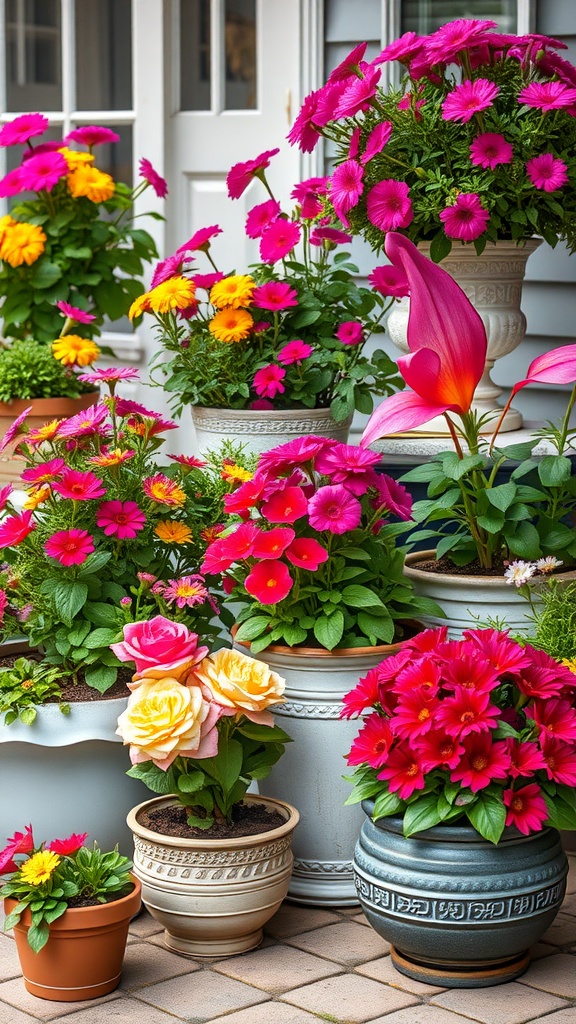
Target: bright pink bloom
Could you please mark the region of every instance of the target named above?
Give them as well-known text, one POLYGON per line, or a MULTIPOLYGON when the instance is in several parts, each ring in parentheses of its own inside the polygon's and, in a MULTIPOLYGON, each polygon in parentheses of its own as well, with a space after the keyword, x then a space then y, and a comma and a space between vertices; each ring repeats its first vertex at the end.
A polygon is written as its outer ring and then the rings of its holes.
POLYGON ((367 195, 366 206, 368 219, 375 226, 385 233, 399 228, 407 228, 412 221, 414 216, 411 200, 409 196, 409 187, 406 183, 392 179, 384 179, 375 185, 367 195))
POLYGON ((310 524, 315 530, 324 531, 339 535, 346 533, 355 529, 361 524, 362 507, 359 501, 342 485, 320 487, 309 501, 308 510, 310 524))
POLYGON ((121 380, 139 380, 139 371, 133 367, 116 367, 114 366, 78 375, 78 379, 86 383, 98 384, 99 383, 116 383, 121 380))
POLYGON ((363 176, 363 168, 354 160, 347 160, 334 169, 330 182, 330 195, 335 212, 346 226, 346 214, 356 206, 364 188, 362 180, 363 176))
MULTIPOLYGON (((546 760, 541 750, 536 742, 522 741, 509 737, 506 741, 511 763, 509 770, 510 778, 531 777, 537 770, 546 769, 546 760)), ((573 782, 576 782, 576 774, 573 782)))
POLYGON ((388 296, 401 297, 409 294, 409 288, 408 281, 405 274, 398 268, 388 265, 383 265, 373 270, 368 279, 371 286, 377 291, 384 295, 388 296))
POLYGON ((354 346, 360 344, 363 340, 363 325, 358 321, 347 321, 340 324, 335 333, 338 339, 342 344, 354 346))
POLYGON ((378 666, 369 670, 365 677, 361 677, 357 685, 343 697, 343 705, 339 713, 339 718, 348 719, 363 713, 369 708, 375 706, 379 699, 379 677, 378 666))
POLYGON ((353 743, 347 757, 347 765, 354 765, 366 764, 373 768, 380 768, 386 764, 389 751, 394 739, 388 720, 376 712, 366 718, 364 723, 353 743))
POLYGON ((175 276, 181 276, 182 270, 182 266, 186 258, 185 253, 179 251, 174 254, 157 263, 151 281, 151 289, 175 276))
POLYGON ((478 238, 486 229, 490 216, 489 212, 482 206, 479 197, 476 193, 462 193, 457 196, 455 203, 441 211, 439 216, 444 225, 445 232, 448 237, 468 241, 478 238))
POLYGON ((207 251, 210 245, 212 239, 222 233, 222 229, 217 225, 210 226, 198 229, 190 239, 175 251, 179 254, 190 251, 207 251))
POLYGON ((374 156, 381 152, 389 140, 392 133, 393 127, 392 122, 381 122, 371 131, 368 137, 364 151, 360 158, 360 162, 363 166, 370 161, 374 156))
POLYGON ((498 674, 511 673, 517 673, 531 665, 535 653, 528 645, 522 648, 512 639, 497 629, 466 629, 463 634, 464 640, 472 642, 478 649, 484 658, 488 660, 498 674))
POLYGON ((225 275, 223 272, 215 272, 208 274, 195 274, 193 280, 197 287, 198 288, 202 288, 209 292, 215 283, 223 279, 225 275))
MULTIPOLYGON (((12 484, 8 484, 0 489, 0 513, 6 508, 6 505, 13 492, 13 488, 12 484)), ((23 479, 23 474, 21 476, 23 479)))
POLYGON ((489 30, 498 26, 495 21, 460 18, 440 26, 426 41, 426 52, 432 63, 451 63, 461 51, 484 42, 486 38, 490 39, 490 35, 486 35, 489 30))
POLYGON ((311 232, 309 240, 311 245, 321 246, 326 242, 337 244, 344 244, 352 241, 352 236, 338 229, 332 228, 328 226, 319 226, 311 232))
POLYGON ((287 549, 285 553, 286 558, 295 566, 316 572, 319 566, 328 560, 328 552, 320 543, 313 538, 305 537, 301 537, 294 540, 287 549))
POLYGON ((406 64, 417 54, 421 52, 425 37, 417 35, 414 31, 407 31, 397 39, 384 48, 378 56, 374 59, 373 63, 377 65, 395 60, 400 62, 406 64))
POLYGON ((400 695, 395 710, 392 728, 396 736, 406 739, 417 738, 429 731, 434 723, 435 713, 439 706, 439 700, 435 693, 424 688, 416 688, 400 695))
POLYGON ((0 146, 5 147, 28 142, 29 139, 40 135, 49 127, 49 119, 40 113, 27 113, 19 116, 2 126, 0 130, 0 146))
POLYGON ((295 538, 295 534, 294 530, 288 527, 274 527, 270 530, 260 530, 255 538, 252 551, 252 557, 261 559, 280 558, 285 551, 295 538))
POLYGON ((312 152, 321 136, 318 130, 319 122, 317 118, 318 102, 321 90, 316 90, 309 94, 304 100, 287 138, 291 145, 296 144, 302 152, 312 152))
POLYGON ((316 471, 329 477, 332 484, 342 484, 353 494, 359 496, 365 493, 369 485, 373 483, 374 467, 380 463, 382 457, 378 454, 354 445, 335 443, 332 447, 319 454, 316 460, 316 471))
POLYGON ((487 79, 478 78, 473 81, 466 80, 454 88, 442 103, 443 119, 466 123, 476 114, 490 107, 499 92, 499 87, 487 79))
POLYGON ((407 800, 416 791, 424 788, 425 780, 419 755, 407 742, 399 744, 390 750, 386 761, 386 765, 378 774, 378 779, 388 780, 390 792, 396 792, 401 800, 407 800))
POLYGON ((375 488, 378 496, 371 503, 374 508, 384 509, 404 521, 409 521, 412 517, 412 497, 410 493, 402 484, 385 474, 377 474, 371 482, 371 487, 375 488))
POLYGON ((64 301, 59 301, 55 304, 65 316, 76 321, 78 323, 87 324, 93 322, 96 318, 96 316, 80 309, 64 301))
POLYGON ((576 753, 573 743, 568 744, 551 736, 546 735, 541 738, 542 746, 542 757, 548 778, 558 783, 573 787, 576 786, 576 753))
POLYGON ((286 370, 273 364, 269 364, 256 372, 253 379, 253 385, 254 389, 259 396, 272 399, 285 391, 285 386, 282 382, 286 374, 286 370))
POLYGON ((266 559, 254 565, 244 582, 245 590, 261 604, 266 605, 273 605, 285 599, 291 590, 294 583, 287 567, 283 562, 273 559, 266 559))
POLYGON ((76 438, 99 433, 108 415, 108 410, 106 406, 102 404, 98 404, 87 409, 59 423, 57 436, 60 438, 76 438))
POLYGON ((25 832, 15 832, 14 836, 7 840, 7 846, 0 853, 0 874, 5 874, 17 870, 17 866, 12 859, 16 854, 23 853, 31 853, 34 848, 34 841, 32 833, 32 824, 25 826, 25 832))
POLYGON ((272 470, 281 470, 302 464, 311 461, 322 451, 333 443, 330 439, 313 435, 307 435, 282 444, 261 454, 258 461, 257 470, 259 474, 268 473, 272 470))
POLYGON ((157 614, 153 619, 126 624, 123 629, 123 641, 111 644, 111 648, 120 661, 134 661, 138 676, 170 676, 180 680, 193 665, 197 664, 208 654, 208 647, 198 645, 199 636, 192 632, 182 623, 178 623, 157 614))
POLYGON ((90 471, 78 471, 67 467, 63 469, 61 481, 53 484, 53 489, 59 493, 62 498, 78 501, 84 501, 99 498, 105 494, 106 490, 100 478, 90 471))
POLYGON ((286 257, 300 241, 301 233, 300 225, 281 217, 274 221, 263 231, 260 241, 259 249, 262 262, 272 264, 286 257))
POLYGON ((141 158, 139 164, 139 173, 151 186, 156 194, 160 198, 165 198, 168 193, 168 188, 166 180, 156 171, 150 161, 145 158, 141 158))
POLYGON ((94 543, 92 538, 86 530, 72 528, 54 533, 44 544, 44 549, 48 556, 57 560, 65 567, 82 564, 94 550, 94 543))
POLYGON ((274 403, 268 399, 262 398, 258 398, 249 403, 249 408, 251 409, 265 411, 271 411, 274 407, 274 403))
POLYGON ((527 710, 528 717, 532 716, 539 730, 541 740, 545 734, 552 738, 562 740, 568 743, 574 743, 576 739, 576 711, 573 707, 571 701, 557 698, 550 698, 546 700, 534 700, 527 710))
POLYGON ((483 733, 479 735, 472 735, 464 741, 464 752, 457 767, 452 770, 450 777, 451 781, 458 782, 475 793, 489 785, 493 781, 507 778, 510 762, 510 758, 505 741, 498 741, 494 742, 490 734, 483 733))
MULTIPOLYGON (((441 663, 443 677, 445 688, 454 690, 458 687, 472 690, 479 693, 489 693, 499 685, 499 677, 489 661, 479 656, 478 650, 466 651, 466 647, 462 644, 460 658, 447 658, 446 663, 441 663)), ((442 649, 437 653, 442 657, 442 649)))
POLYGON ((323 199, 326 195, 328 188, 329 176, 322 177, 313 177, 305 180, 297 184, 293 189, 291 193, 291 198, 295 199, 299 204, 301 217, 305 219, 313 219, 322 213, 323 209, 323 199))
POLYGON ((192 455, 170 455, 169 453, 168 458, 182 465, 190 468, 199 469, 206 467, 209 464, 204 460, 192 455))
POLYGON ((435 768, 452 769, 456 768, 464 752, 464 746, 456 739, 432 728, 428 733, 420 737, 416 745, 423 769, 427 773, 435 768))
POLYGON ((393 688, 402 698, 414 692, 422 692, 428 697, 436 695, 438 691, 441 678, 440 669, 433 657, 419 657, 416 661, 409 660, 404 667, 400 667, 394 674, 396 679, 392 683, 393 688))
POLYGON ((298 305, 298 295, 295 289, 290 286, 287 282, 279 281, 270 281, 254 289, 252 300, 254 307, 271 310, 281 310, 298 305))
POLYGON ((488 731, 497 727, 500 713, 498 708, 489 704, 490 693, 481 693, 461 687, 457 687, 453 696, 445 697, 440 706, 437 713, 437 725, 445 729, 448 734, 462 739, 471 733, 488 731))
POLYGON ((506 826, 514 826, 525 835, 541 830, 548 817, 546 802, 538 785, 534 783, 517 790, 508 789, 503 791, 503 801, 508 810, 505 823, 506 826))
POLYGON ((334 119, 352 117, 357 113, 368 109, 371 105, 376 93, 378 83, 381 76, 381 68, 362 62, 363 77, 354 76, 342 91, 334 110, 333 115, 334 119))
POLYGON ((260 177, 262 173, 270 164, 270 159, 278 153, 280 149, 276 148, 275 149, 264 152, 254 159, 244 162, 240 162, 234 165, 228 173, 226 180, 229 198, 238 199, 244 192, 254 177, 260 177))
POLYGON ((35 191, 45 190, 50 192, 62 177, 68 175, 68 164, 60 152, 51 152, 32 157, 21 166, 20 181, 24 189, 35 191))
POLYGON ((535 358, 529 366, 526 377, 515 384, 512 390, 510 401, 517 392, 526 385, 534 382, 559 384, 564 383, 573 383, 576 379, 576 343, 551 350, 535 358))
POLYGON ((7 173, 0 181, 0 198, 10 197, 19 194, 25 190, 25 186, 22 182, 21 167, 17 167, 7 173))
POLYGON ((510 163, 513 157, 513 146, 499 133, 484 133, 475 138, 470 146, 471 161, 474 165, 492 169, 501 164, 510 163))
POLYGON ((62 856, 69 856, 77 852, 84 844, 87 838, 88 832, 81 834, 73 834, 64 839, 54 839, 44 848, 62 856))
POLYGON ((219 575, 229 569, 236 560, 237 557, 228 542, 228 538, 217 538, 208 547, 205 553, 203 561, 200 568, 203 574, 212 575, 219 575))
POLYGON ((272 494, 263 504, 261 510, 262 515, 271 522, 282 523, 293 523, 298 519, 305 515, 308 510, 308 501, 301 487, 289 486, 272 494))
POLYGON ((175 602, 178 608, 191 607, 201 604, 208 598, 208 591, 203 584, 203 577, 198 575, 188 575, 177 579, 169 580, 169 585, 165 587, 162 593, 165 600, 169 603, 175 602))
POLYGON ((245 230, 248 237, 253 239, 261 237, 265 229, 277 218, 281 211, 280 204, 275 200, 271 199, 252 208, 247 215, 245 230))
POLYGON ((82 126, 71 131, 64 139, 64 143, 67 144, 73 141, 87 146, 91 148, 96 145, 114 143, 120 141, 120 136, 115 132, 109 128, 98 126, 82 126))
POLYGON ((15 439, 20 433, 26 433, 26 427, 23 425, 27 417, 32 410, 32 406, 25 409, 11 424, 6 431, 0 443, 0 453, 4 451, 15 439))
POLYGON ((308 358, 314 351, 313 347, 309 345, 300 339, 295 339, 282 347, 278 352, 276 357, 279 363, 285 366, 301 363, 304 359, 308 358))
MULTIPOLYGON (((254 522, 250 521, 239 525, 234 532, 222 538, 222 542, 227 545, 229 550, 233 553, 233 561, 247 558, 252 556, 255 541, 260 536, 260 531, 254 522)), ((212 548, 211 544, 206 553, 212 548)), ((220 540, 213 542, 219 544, 220 540)))
POLYGON ((524 88, 518 95, 518 103, 540 109, 544 112, 573 106, 576 102, 576 88, 572 88, 558 81, 550 81, 546 82, 533 82, 524 88))
POLYGON ((15 546, 21 543, 36 527, 36 523, 32 521, 32 510, 26 510, 19 514, 7 517, 0 524, 0 548, 15 546))
POLYGON ((134 539, 139 531, 143 529, 147 518, 134 501, 127 501, 111 500, 101 503, 96 516, 96 523, 104 532, 108 536, 116 536, 118 540, 134 539))
POLYGON ((343 61, 342 61, 333 69, 328 78, 328 82, 332 82, 347 78, 351 75, 357 73, 358 67, 364 56, 367 46, 367 42, 363 42, 356 45, 343 61))
POLYGON ((231 493, 224 496, 224 509, 228 514, 244 516, 248 515, 262 497, 267 483, 262 479, 254 478, 243 483, 231 493))
POLYGON ((560 159, 555 159, 552 154, 545 153, 531 159, 526 163, 526 172, 534 187, 549 192, 556 191, 568 182, 567 165, 560 159))

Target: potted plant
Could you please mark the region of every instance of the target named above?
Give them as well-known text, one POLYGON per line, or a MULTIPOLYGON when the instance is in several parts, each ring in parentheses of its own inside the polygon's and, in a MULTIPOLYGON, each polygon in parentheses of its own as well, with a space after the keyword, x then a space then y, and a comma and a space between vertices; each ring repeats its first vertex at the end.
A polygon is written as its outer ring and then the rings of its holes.
POLYGON ((87 833, 36 845, 32 833, 32 827, 28 824, 22 833, 17 831, 0 854, 0 874, 10 874, 10 878, 0 890, 6 912, 4 930, 13 929, 26 989, 33 995, 45 999, 68 1002, 96 998, 113 991, 119 985, 130 920, 140 909, 140 883, 130 872, 131 862, 116 851, 102 852, 95 843, 93 849, 85 846, 87 833))
POLYGON ((293 859, 290 848, 292 834, 300 815, 288 802, 246 794, 251 781, 265 778, 282 753, 289 738, 275 723, 269 707, 283 700, 284 680, 261 663, 225 647, 197 663, 190 655, 190 645, 195 649, 196 636, 182 631, 171 646, 160 646, 153 625, 136 622, 124 627, 124 641, 112 646, 117 656, 136 665, 128 706, 118 720, 118 732, 125 744, 130 744, 131 774, 161 795, 134 808, 127 817, 135 842, 134 871, 142 883, 143 902, 165 927, 166 946, 183 956, 227 956, 256 947, 262 940, 262 929, 286 895, 293 859))
POLYGON ((248 273, 221 273, 211 255, 211 242, 222 230, 216 225, 199 230, 171 256, 157 266, 150 291, 136 299, 129 314, 135 318, 148 311, 155 317, 162 350, 155 359, 177 413, 191 404, 200 452, 212 448, 224 437, 238 437, 258 452, 305 433, 330 436, 345 442, 354 409, 367 414, 373 409, 373 395, 390 394, 396 383, 394 362, 379 348, 368 357, 363 350, 370 335, 383 329, 381 322, 387 307, 380 294, 358 284, 352 275, 359 271, 338 247, 352 239, 335 218, 320 217, 328 179, 315 177, 297 185, 292 192, 297 207, 287 215, 269 187, 265 172, 272 152, 248 162, 234 165, 227 178, 230 197, 239 198, 255 177, 262 181, 270 198, 249 210, 246 222, 247 238, 259 241, 260 262, 250 265, 248 273), (202 252, 208 262, 207 272, 190 265, 202 252))
POLYGON ((573 673, 546 654, 495 629, 469 629, 460 640, 448 640, 445 628, 426 631, 408 641, 396 657, 382 662, 345 697, 342 714, 347 719, 361 715, 361 726, 348 754, 354 788, 349 801, 361 801, 367 816, 355 852, 356 885, 363 908, 373 928, 392 943, 392 960, 399 971, 419 980, 451 987, 475 987, 501 983, 519 976, 529 964, 528 948, 542 936, 560 908, 565 889, 567 862, 557 828, 576 828, 576 716, 573 673))
POLYGON ((350 742, 349 725, 338 720, 339 704, 359 674, 395 652, 423 612, 441 615, 439 607, 417 598, 403 572, 404 554, 395 541, 411 514, 411 497, 403 486, 375 469, 381 458, 375 452, 308 435, 261 454, 254 477, 225 498, 225 510, 235 517, 222 537, 209 544, 201 571, 221 575, 239 627, 233 639, 286 678, 286 703, 277 709, 278 716, 289 719, 288 730, 295 740, 279 768, 270 773, 270 790, 298 803, 304 820, 294 843, 296 862, 290 886, 290 897, 304 903, 343 905, 356 902, 352 873, 352 854, 360 820, 359 814, 340 811, 346 788, 340 780, 341 760, 350 742))
MULTIPOLYGON (((574 532, 565 520, 576 506, 576 484, 570 458, 573 433, 568 425, 576 394, 573 390, 561 426, 548 426, 526 444, 502 446, 498 439, 498 423, 490 440, 481 437, 482 422, 471 407, 475 386, 481 374, 487 338, 481 319, 459 287, 444 270, 419 253, 411 241, 394 231, 387 237, 386 250, 395 272, 410 290, 411 303, 408 333, 411 354, 399 360, 399 369, 410 389, 384 400, 368 422, 361 445, 371 445, 378 437, 413 429, 437 415, 444 416, 454 449, 436 455, 427 463, 403 475, 404 482, 419 481, 428 483, 428 500, 416 502, 411 514, 425 528, 410 535, 413 542, 439 537, 436 552, 417 552, 408 556, 406 572, 420 593, 433 597, 443 607, 455 637, 474 620, 499 617, 516 632, 526 618, 526 604, 505 582, 502 575, 506 565, 518 558, 540 560, 546 572, 562 565, 569 571, 576 560, 574 532), (539 438, 547 441, 549 453, 535 460, 531 453, 539 438), (497 474, 505 468, 511 471, 503 483, 497 474)), ((576 380, 576 346, 570 344, 534 359, 524 378, 513 387, 508 406, 520 389, 533 382, 556 383, 576 380)), ((439 618, 420 617, 428 625, 440 625, 439 618)))
MULTIPOLYGON (((117 395, 118 381, 137 378, 136 370, 118 367, 81 374, 87 384, 102 383, 110 393, 105 400, 74 417, 29 430, 22 415, 13 428, 26 468, 22 474, 26 495, 23 508, 5 487, 1 495, 4 516, 0 525, 0 544, 5 564, 0 583, 1 639, 25 635, 33 650, 15 677, 10 666, 0 672, 0 701, 9 718, 0 728, 0 772, 9 778, 16 800, 0 809, 0 824, 5 834, 13 830, 15 807, 47 832, 54 823, 53 793, 57 778, 62 833, 71 828, 81 799, 90 833, 107 845, 130 839, 124 824, 125 814, 143 792, 135 781, 124 778, 125 755, 115 734, 117 716, 126 704, 128 675, 109 647, 127 621, 165 616, 194 625, 203 638, 212 640, 218 634, 217 606, 197 570, 207 543, 200 535, 220 518, 222 494, 231 486, 222 477, 222 465, 211 468, 191 456, 174 457, 170 466, 159 464, 158 453, 164 435, 174 424, 137 403, 117 395), (59 670, 45 702, 30 703, 30 694, 36 695, 37 661, 42 669, 59 670), (99 796, 108 787, 115 791, 114 813, 99 796), (63 716, 59 703, 70 712, 63 716)), ((199 640, 199 655, 206 653, 199 640)))
POLYGON ((60 335, 60 315, 55 302, 67 302, 89 316, 82 322, 90 335, 98 334, 105 316, 114 321, 126 314, 132 301, 144 290, 141 278, 144 264, 158 255, 152 238, 144 229, 134 226, 134 202, 149 185, 160 198, 167 194, 166 184, 146 159, 140 161, 141 179, 133 190, 96 167, 94 148, 119 142, 119 134, 106 127, 84 126, 72 130, 62 141, 38 142, 48 128, 48 118, 39 114, 22 114, 0 129, 0 146, 24 147, 21 163, 0 180, 0 197, 33 196, 17 200, 9 214, 0 219, 0 312, 3 338, 31 338, 48 344, 60 335))
MULTIPOLYGON (((494 360, 511 351, 523 340, 526 320, 520 310, 521 285, 527 258, 539 243, 534 234, 554 246, 560 238, 576 249, 575 157, 576 125, 572 112, 576 91, 576 68, 556 51, 565 45, 540 34, 513 35, 497 32, 495 21, 457 19, 424 36, 409 31, 389 45, 371 62, 364 61, 366 43, 359 44, 331 74, 326 85, 307 96, 288 138, 306 152, 311 152, 322 136, 336 147, 336 166, 330 178, 328 213, 339 215, 352 233, 360 233, 376 252, 382 249, 386 232, 396 229, 423 246, 435 261, 450 259, 445 265, 478 308, 488 328, 489 347, 486 365, 473 405, 481 415, 494 409, 501 391, 489 377, 494 360), (380 84, 384 65, 399 64, 402 78, 398 86, 380 84)), ((405 343, 406 304, 397 317, 392 315, 391 337, 405 343)), ((504 429, 520 427, 520 415, 512 410, 504 429)))

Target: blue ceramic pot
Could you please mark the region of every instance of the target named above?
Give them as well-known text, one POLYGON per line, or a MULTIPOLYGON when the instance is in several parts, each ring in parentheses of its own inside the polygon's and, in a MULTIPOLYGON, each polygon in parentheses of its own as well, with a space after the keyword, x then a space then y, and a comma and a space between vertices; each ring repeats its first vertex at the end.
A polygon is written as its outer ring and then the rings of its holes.
POLYGON ((481 987, 509 981, 523 973, 529 964, 528 948, 539 940, 555 918, 564 897, 568 867, 558 831, 548 828, 527 837, 509 827, 497 845, 484 841, 471 826, 440 825, 406 839, 402 833, 402 818, 390 817, 372 822, 373 801, 362 802, 366 816, 354 854, 354 873, 359 900, 371 926, 392 945, 392 960, 400 972, 420 981, 450 987, 481 987))

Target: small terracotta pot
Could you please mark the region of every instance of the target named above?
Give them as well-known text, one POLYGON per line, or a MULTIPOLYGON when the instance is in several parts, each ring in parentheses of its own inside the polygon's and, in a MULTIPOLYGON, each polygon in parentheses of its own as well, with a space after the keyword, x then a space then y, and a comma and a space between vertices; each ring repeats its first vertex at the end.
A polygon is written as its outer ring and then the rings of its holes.
MULTIPOLYGON (((28 946, 27 935, 31 920, 30 910, 26 910, 13 929, 25 987, 32 995, 49 1000, 69 1002, 93 999, 113 991, 119 985, 130 920, 139 910, 141 903, 141 884, 133 875, 134 890, 119 900, 90 907, 67 909, 63 916, 51 924, 48 942, 37 954, 28 946)), ((16 899, 6 898, 4 902, 6 914, 12 913, 17 903, 16 899)))
MULTIPOLYGON (((3 438, 6 432, 17 417, 27 409, 31 407, 31 411, 25 422, 29 429, 35 429, 54 419, 68 418, 92 406, 98 402, 100 396, 98 391, 92 391, 82 395, 77 399, 60 397, 44 399, 15 400, 8 403, 0 402, 0 438, 3 438)), ((21 458, 12 457, 8 451, 0 455, 0 483, 17 483, 24 468, 24 463, 21 458)))

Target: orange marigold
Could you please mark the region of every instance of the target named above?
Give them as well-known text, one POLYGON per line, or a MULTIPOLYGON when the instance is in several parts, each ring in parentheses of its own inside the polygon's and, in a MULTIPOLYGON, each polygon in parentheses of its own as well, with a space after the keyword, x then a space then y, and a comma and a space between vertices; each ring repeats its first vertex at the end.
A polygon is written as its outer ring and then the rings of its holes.
POLYGON ((95 167, 86 164, 82 164, 74 168, 67 178, 68 188, 71 195, 75 198, 84 196, 94 203, 104 202, 113 196, 116 188, 113 178, 108 174, 102 172, 95 167))
POLYGON ((226 308, 218 311, 208 325, 210 331, 217 340, 226 343, 235 343, 245 339, 250 335, 253 327, 253 318, 245 309, 226 308))

